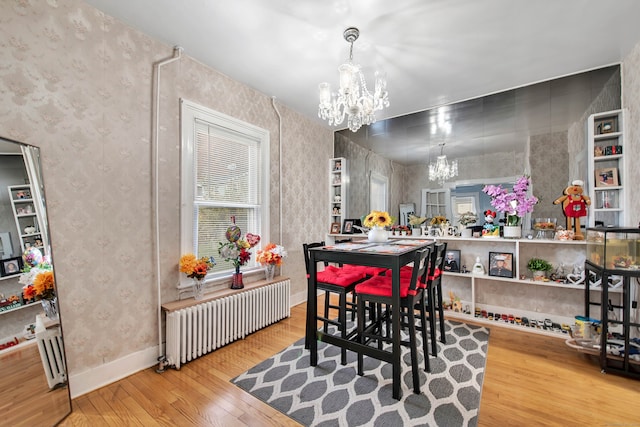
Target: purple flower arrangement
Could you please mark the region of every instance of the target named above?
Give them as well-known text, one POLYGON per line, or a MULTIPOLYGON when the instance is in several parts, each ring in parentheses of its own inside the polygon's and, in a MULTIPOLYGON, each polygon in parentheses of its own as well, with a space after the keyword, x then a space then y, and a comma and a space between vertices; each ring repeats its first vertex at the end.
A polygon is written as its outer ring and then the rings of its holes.
POLYGON ((511 191, 499 185, 487 185, 481 190, 492 198, 491 204, 496 210, 506 215, 506 225, 518 225, 521 218, 527 214, 532 212, 534 207, 538 202, 537 197, 527 194, 530 184, 530 180, 528 176, 522 176, 515 183, 511 191))

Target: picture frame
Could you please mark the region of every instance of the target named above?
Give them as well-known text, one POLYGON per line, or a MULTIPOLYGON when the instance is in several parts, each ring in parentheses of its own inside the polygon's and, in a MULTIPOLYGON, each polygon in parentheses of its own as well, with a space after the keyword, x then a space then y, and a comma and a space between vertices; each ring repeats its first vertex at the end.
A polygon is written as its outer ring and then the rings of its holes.
POLYGON ((340 228, 340 223, 338 222, 333 222, 332 224, 331 222, 330 234, 340 234, 341 229, 340 228))
POLYGON ((514 258, 513 253, 503 252, 489 252, 489 276, 509 278, 514 278, 514 258))
POLYGON ((619 185, 618 174, 618 170, 614 166, 609 168, 596 169, 595 174, 595 187, 614 187, 619 185))
POLYGON ((618 125, 616 117, 609 117, 598 121, 594 123, 595 129, 595 134, 597 135, 618 132, 618 125))
POLYGON ((461 255, 460 250, 447 250, 443 266, 443 270, 446 272, 455 272, 460 273, 460 260, 461 255))
POLYGON ((345 219, 343 223, 342 234, 353 234, 354 232, 353 226, 354 222, 354 220, 352 219, 345 219))
POLYGON ((12 258, 8 258, 0 261, 0 273, 2 277, 19 274, 22 272, 23 264, 22 257, 14 257, 12 258))

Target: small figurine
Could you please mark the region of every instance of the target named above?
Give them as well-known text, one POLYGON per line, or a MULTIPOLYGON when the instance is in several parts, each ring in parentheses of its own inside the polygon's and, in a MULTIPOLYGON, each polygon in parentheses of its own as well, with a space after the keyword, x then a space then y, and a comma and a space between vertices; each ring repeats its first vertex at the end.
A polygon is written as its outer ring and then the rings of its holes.
POLYGON ((574 232, 574 240, 584 240, 580 225, 580 217, 587 216, 587 211, 586 207, 592 203, 589 197, 583 194, 583 181, 579 180, 574 180, 571 185, 565 188, 563 196, 560 197, 553 202, 554 204, 558 204, 562 203, 563 211, 567 219, 566 227, 569 230, 573 228, 574 232))
POLYGON ((499 226, 495 225, 494 221, 496 217, 496 212, 487 209, 484 213, 485 217, 485 221, 482 232, 483 237, 499 237, 499 226))
POLYGON ((472 268, 472 273, 475 274, 480 274, 484 275, 485 273, 484 267, 483 266, 480 260, 480 259, 479 255, 476 259, 476 261, 472 268))

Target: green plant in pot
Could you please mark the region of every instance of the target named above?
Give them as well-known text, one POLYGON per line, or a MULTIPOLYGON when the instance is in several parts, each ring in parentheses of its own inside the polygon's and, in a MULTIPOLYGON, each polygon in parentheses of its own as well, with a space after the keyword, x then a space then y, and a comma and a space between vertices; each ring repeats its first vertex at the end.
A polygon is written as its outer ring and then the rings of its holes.
POLYGON ((540 281, 545 279, 547 272, 553 269, 552 264, 545 260, 540 258, 531 258, 527 264, 527 269, 533 272, 533 280, 540 281))

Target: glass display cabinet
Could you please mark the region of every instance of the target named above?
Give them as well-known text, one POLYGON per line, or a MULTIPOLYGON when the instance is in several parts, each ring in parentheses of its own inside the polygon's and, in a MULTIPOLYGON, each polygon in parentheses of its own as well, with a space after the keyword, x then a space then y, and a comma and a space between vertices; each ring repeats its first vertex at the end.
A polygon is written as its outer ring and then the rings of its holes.
POLYGON ((600 306, 601 331, 600 354, 600 363, 602 371, 622 374, 640 378, 640 311, 638 307, 640 296, 640 228, 622 228, 599 227, 587 229, 586 235, 587 245, 587 259, 585 263, 586 278, 585 297, 585 315, 590 318, 590 306, 600 306), (589 291, 600 287, 601 301, 591 301, 589 291))

